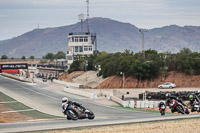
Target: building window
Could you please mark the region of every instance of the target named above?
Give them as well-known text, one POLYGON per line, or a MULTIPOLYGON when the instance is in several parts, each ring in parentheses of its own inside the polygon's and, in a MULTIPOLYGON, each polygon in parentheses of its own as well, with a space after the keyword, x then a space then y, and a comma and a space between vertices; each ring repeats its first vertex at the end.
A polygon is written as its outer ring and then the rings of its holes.
POLYGON ((92 46, 84 46, 84 51, 92 51, 92 46))
POLYGON ((83 42, 83 37, 80 37, 80 42, 83 42))
POLYGON ((92 51, 92 46, 89 46, 89 51, 92 51))
POLYGON ((83 52, 83 46, 79 46, 79 52, 83 52))
POLYGON ((75 46, 75 52, 78 52, 78 46, 75 46))
POLYGON ((75 37, 75 42, 78 42, 79 40, 79 38, 77 37, 75 37))
POLYGON ((84 42, 88 42, 88 37, 84 37, 84 42))

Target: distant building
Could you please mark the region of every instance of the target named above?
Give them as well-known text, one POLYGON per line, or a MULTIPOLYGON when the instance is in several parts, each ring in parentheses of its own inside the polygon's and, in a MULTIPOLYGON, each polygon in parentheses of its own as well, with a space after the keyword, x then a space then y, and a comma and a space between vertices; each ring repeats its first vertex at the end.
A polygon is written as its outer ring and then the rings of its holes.
POLYGON ((78 55, 83 57, 88 56, 95 53, 96 51, 97 53, 97 44, 96 33, 81 32, 79 33, 69 33, 68 40, 68 49, 67 54, 68 66, 72 64, 75 59, 78 55))

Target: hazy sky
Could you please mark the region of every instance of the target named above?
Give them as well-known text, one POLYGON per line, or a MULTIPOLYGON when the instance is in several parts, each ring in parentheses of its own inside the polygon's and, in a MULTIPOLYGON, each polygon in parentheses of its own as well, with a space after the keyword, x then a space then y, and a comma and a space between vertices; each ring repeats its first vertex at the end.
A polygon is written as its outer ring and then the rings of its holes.
MULTIPOLYGON (((109 18, 123 22, 128 22, 134 25, 139 28, 145 28, 149 29, 159 27, 175 24, 180 26, 189 25, 200 26, 200 0, 90 0, 90 17, 102 17, 109 18)), ((86 5, 86 0, 0 0, 0 40, 8 39, 14 37, 18 36, 37 27, 39 23, 40 28, 55 27, 63 26, 73 24, 78 22, 78 14, 82 13, 86 14, 87 10, 86 5)))

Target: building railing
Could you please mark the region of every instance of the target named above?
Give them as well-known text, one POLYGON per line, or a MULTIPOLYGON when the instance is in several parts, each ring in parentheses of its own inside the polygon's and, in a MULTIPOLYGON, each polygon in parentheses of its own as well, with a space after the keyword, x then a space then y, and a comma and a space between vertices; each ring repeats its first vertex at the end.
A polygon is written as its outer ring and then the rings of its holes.
POLYGON ((96 33, 92 33, 84 32, 72 32, 68 34, 71 35, 87 35, 96 36, 96 33))

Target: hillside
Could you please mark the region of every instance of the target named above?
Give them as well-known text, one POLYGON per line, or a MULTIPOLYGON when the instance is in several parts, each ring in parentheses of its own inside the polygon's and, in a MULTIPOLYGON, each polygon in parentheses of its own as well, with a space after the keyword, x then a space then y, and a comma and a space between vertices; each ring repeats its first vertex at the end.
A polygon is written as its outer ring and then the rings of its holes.
MULTIPOLYGON (((124 88, 155 88, 159 87, 157 86, 166 82, 170 82, 175 83, 178 88, 199 87, 200 87, 200 75, 190 75, 178 72, 177 72, 172 71, 167 73, 167 77, 164 78, 162 82, 161 78, 162 79, 160 74, 157 78, 152 79, 152 81, 145 80, 140 83, 142 84, 138 84, 138 80, 135 78, 130 76, 125 78, 124 88)), ((85 72, 81 71, 76 71, 68 75, 67 73, 60 76, 59 79, 64 81, 78 83, 84 85, 86 84, 86 78, 87 80, 87 85, 92 88, 99 88, 98 83, 99 85, 99 79, 101 83, 101 88, 108 89, 119 88, 123 88, 123 81, 122 76, 111 76, 105 79, 99 78, 98 79, 97 75, 95 71, 89 71, 85 72)))
MULTIPOLYGON (((168 76, 162 81, 161 75, 151 81, 145 80, 140 83, 142 84, 138 84, 138 80, 136 78, 132 77, 126 77, 125 79, 124 88, 156 88, 159 87, 157 86, 166 82, 170 82, 175 83, 178 88, 182 88, 187 87, 185 88, 192 87, 200 87, 200 75, 188 75, 183 73, 173 72, 168 72, 168 76)), ((108 79, 101 83, 101 87, 104 88, 122 88, 123 86, 123 82, 122 77, 116 76, 112 76, 108 78, 108 79)), ((98 86, 95 87, 98 88, 98 86)))
MULTIPOLYGON (((80 32, 80 22, 72 25, 52 28, 39 29, 35 29, 31 31, 19 36, 8 40, 0 41, 0 56, 5 54, 11 57, 15 57, 21 58, 24 54, 26 57, 30 57, 30 55, 34 55, 37 59, 45 55, 49 52, 53 53, 57 53, 59 51, 64 51, 66 54, 67 48, 67 37, 70 32, 80 32)), ((124 23, 113 20, 106 18, 90 18, 91 27, 91 31, 97 33, 98 50, 102 51, 111 52, 121 52, 127 49, 136 52, 141 51, 141 35, 137 27, 133 25, 128 23, 124 23)), ((189 48, 193 51, 197 51, 200 52, 200 27, 192 26, 187 26, 181 27, 174 25, 159 28, 151 29, 145 34, 145 49, 154 49, 160 52, 172 51, 172 53, 177 52, 185 47, 189 48)), ((86 22, 83 24, 86 25, 86 22)))

